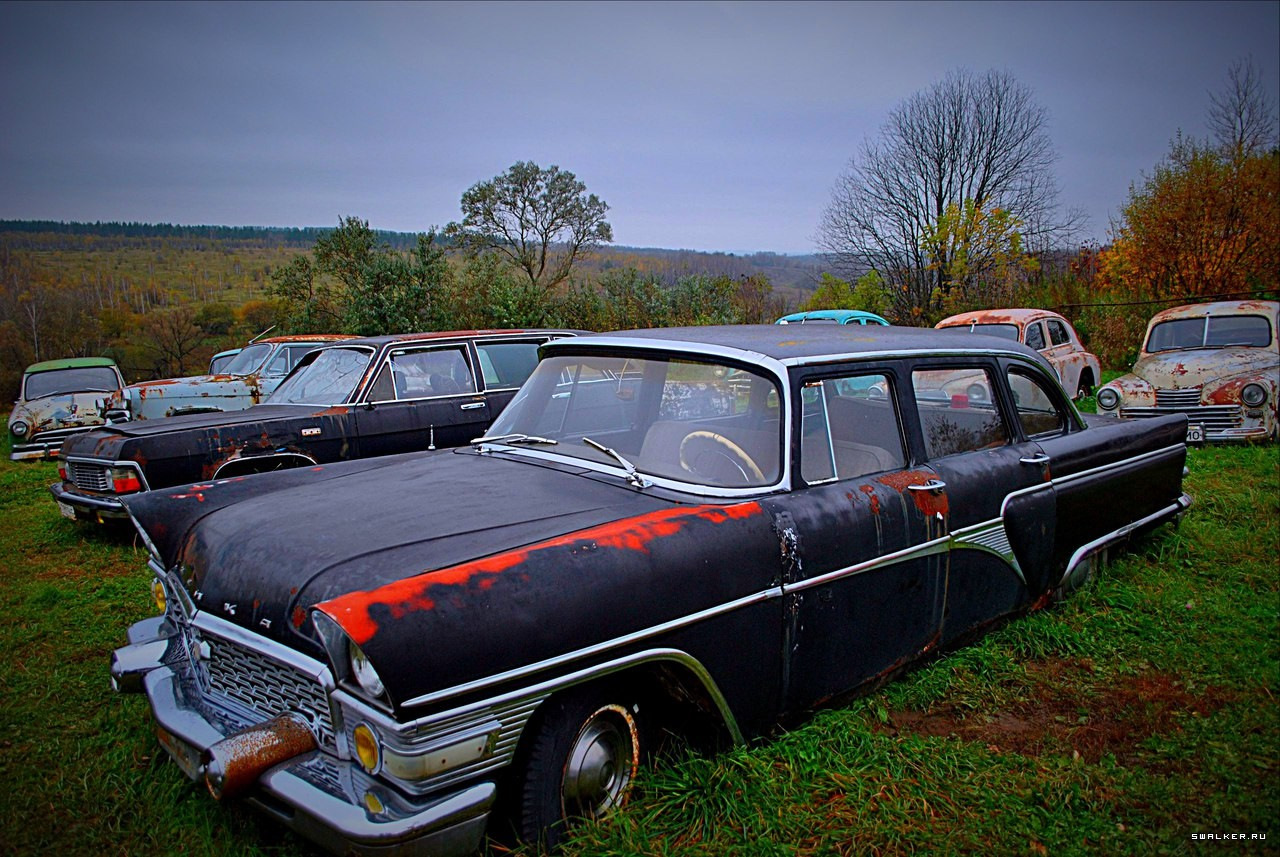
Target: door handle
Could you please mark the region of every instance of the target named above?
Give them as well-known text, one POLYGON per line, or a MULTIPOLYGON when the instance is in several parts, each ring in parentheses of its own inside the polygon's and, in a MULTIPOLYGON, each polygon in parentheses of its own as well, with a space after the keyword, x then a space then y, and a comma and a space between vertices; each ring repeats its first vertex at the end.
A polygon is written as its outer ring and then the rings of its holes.
POLYGON ((486 402, 476 402, 460 405, 460 410, 472 410, 486 407, 486 402))
POLYGON ((917 491, 939 492, 946 488, 946 483, 937 479, 931 479, 926 482, 921 484, 914 484, 908 485, 909 490, 917 491))
POLYGON ((1027 457, 1023 457, 1019 459, 1020 463, 1031 465, 1044 465, 1049 463, 1050 458, 1047 454, 1041 453, 1035 453, 1037 454, 1027 457))

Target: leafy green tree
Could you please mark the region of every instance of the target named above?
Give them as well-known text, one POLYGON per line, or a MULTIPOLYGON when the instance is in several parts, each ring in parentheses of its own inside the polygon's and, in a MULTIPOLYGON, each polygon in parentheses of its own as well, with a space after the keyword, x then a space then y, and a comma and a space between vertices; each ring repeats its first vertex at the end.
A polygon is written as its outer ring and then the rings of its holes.
POLYGON ((824 272, 818 287, 800 307, 802 311, 825 309, 855 309, 887 316, 892 308, 893 301, 879 272, 872 270, 864 274, 853 284, 824 272))
MULTIPOLYGON (((1028 275, 1038 268, 1037 260, 1026 252, 1022 230, 1022 221, 1003 208, 985 209, 970 198, 961 204, 948 203, 938 220, 926 228, 920 245, 928 255, 930 269, 942 275, 938 293, 930 303, 945 313, 980 308, 1015 304, 1018 290, 1026 285, 1028 275)), ((936 320, 926 314, 926 321, 936 320)))
POLYGON ((518 162, 497 177, 474 185, 461 196, 462 222, 450 223, 445 233, 460 242, 473 256, 496 252, 525 277, 533 291, 545 294, 569 278, 575 260, 594 247, 613 240, 612 229, 605 216, 609 206, 595 195, 586 193, 586 186, 572 173, 553 165, 545 170, 532 162, 518 162))
POLYGON ((286 325, 292 330, 310 332, 343 332, 367 335, 433 329, 448 317, 443 300, 453 274, 434 231, 417 236, 417 246, 407 254, 380 241, 366 221, 353 217, 343 218, 338 228, 317 238, 312 256, 299 255, 273 273, 271 291, 286 303, 286 325))

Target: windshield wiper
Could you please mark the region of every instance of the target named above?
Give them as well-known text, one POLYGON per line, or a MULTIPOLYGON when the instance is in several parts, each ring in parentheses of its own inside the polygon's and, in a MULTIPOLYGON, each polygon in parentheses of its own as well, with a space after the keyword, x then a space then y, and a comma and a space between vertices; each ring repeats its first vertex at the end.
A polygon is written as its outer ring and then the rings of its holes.
POLYGON ((513 433, 504 435, 484 436, 473 439, 470 443, 474 445, 485 443, 503 443, 516 444, 521 443, 558 445, 558 440, 543 437, 519 433, 513 433))
POLYGON ((586 444, 608 455, 617 461, 625 471, 627 481, 636 487, 643 489, 652 484, 643 478, 632 463, 617 451, 602 444, 588 437, 583 436, 582 441, 586 444))

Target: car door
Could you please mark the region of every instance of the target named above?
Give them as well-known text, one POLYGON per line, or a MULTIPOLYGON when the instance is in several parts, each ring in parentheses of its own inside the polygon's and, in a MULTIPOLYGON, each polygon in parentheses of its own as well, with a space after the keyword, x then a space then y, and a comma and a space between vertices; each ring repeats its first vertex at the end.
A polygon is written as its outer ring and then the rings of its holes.
POLYGON ((490 421, 484 395, 477 390, 466 342, 416 345, 390 349, 364 397, 363 406, 357 412, 357 439, 361 456, 365 457, 460 445, 482 434, 490 421))
POLYGON ((1073 563, 1083 560, 1091 543, 1118 530, 1177 505, 1182 497, 1181 478, 1186 456, 1184 418, 1180 414, 1144 420, 1144 433, 1132 432, 1123 421, 1101 418, 1085 423, 1074 416, 1060 388, 1032 367, 1010 362, 1005 368, 1018 420, 1024 435, 1039 451, 1046 478, 1051 479, 1054 502, 1054 528, 1052 555, 1047 559, 1042 591, 1058 586, 1073 563), (1154 420, 1161 420, 1160 430, 1155 430, 1154 420))
POLYGON ((1026 605, 1030 599, 1028 572, 1046 564, 1053 539, 1053 497, 1044 473, 1041 451, 1011 428, 1005 409, 1007 395, 996 362, 992 359, 965 363, 916 363, 911 374, 915 406, 914 414, 920 427, 921 455, 936 474, 939 484, 935 490, 943 504, 952 540, 945 583, 947 595, 941 640, 944 644, 1026 605))
POLYGON ((804 377, 797 388, 799 442, 793 445, 795 489, 781 502, 775 525, 784 548, 784 697, 787 710, 798 710, 862 684, 919 655, 936 642, 943 603, 942 563, 946 547, 945 523, 931 494, 911 489, 935 479, 929 468, 909 467, 898 396, 902 382, 888 366, 804 377))

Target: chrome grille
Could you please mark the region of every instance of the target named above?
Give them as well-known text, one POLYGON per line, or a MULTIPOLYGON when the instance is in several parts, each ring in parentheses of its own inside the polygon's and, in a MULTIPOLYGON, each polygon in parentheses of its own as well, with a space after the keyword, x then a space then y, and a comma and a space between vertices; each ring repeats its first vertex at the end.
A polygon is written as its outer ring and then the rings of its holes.
POLYGON ((314 678, 294 668, 238 643, 203 630, 200 636, 210 647, 209 657, 204 663, 207 669, 208 685, 205 689, 211 694, 219 695, 261 714, 264 720, 292 711, 300 713, 312 721, 320 743, 331 750, 336 747, 334 727, 325 690, 314 678))
POLYGON ((90 426, 79 426, 49 430, 36 433, 30 440, 33 442, 45 444, 60 443, 68 437, 77 434, 99 427, 95 425, 90 426))
POLYGON ((1201 388, 1193 388, 1191 389, 1156 389, 1156 408, 1183 409, 1200 407, 1201 388))
POLYGON ((67 467, 68 476, 75 486, 80 489, 99 492, 106 492, 111 491, 112 485, 107 465, 101 464, 86 463, 68 460, 67 467))
POLYGON ((1121 408, 1120 415, 1125 418, 1145 418, 1177 413, 1186 414, 1190 423, 1194 425, 1202 425, 1207 432, 1218 432, 1241 426, 1243 421, 1240 407, 1235 405, 1222 405, 1220 406, 1189 407, 1121 408))

